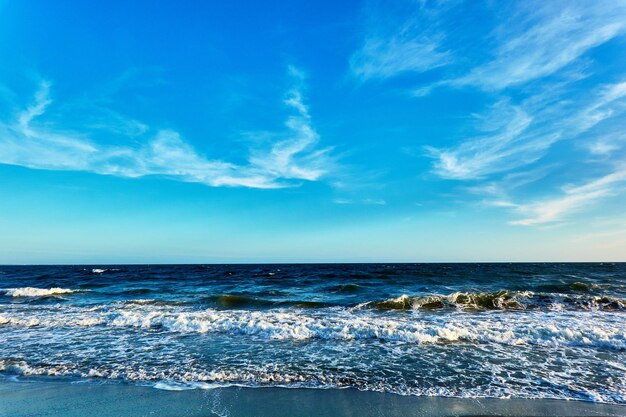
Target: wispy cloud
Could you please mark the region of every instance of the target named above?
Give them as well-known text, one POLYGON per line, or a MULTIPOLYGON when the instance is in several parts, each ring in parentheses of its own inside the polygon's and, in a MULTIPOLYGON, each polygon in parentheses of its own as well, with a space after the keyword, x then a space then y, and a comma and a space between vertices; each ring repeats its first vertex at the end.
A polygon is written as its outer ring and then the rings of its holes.
POLYGON ((354 205, 352 204, 384 206, 388 203, 384 199, 376 198, 355 199, 337 198, 332 201, 336 204, 343 205, 354 205))
MULTIPOLYGON (((434 167, 434 172, 443 178, 454 179, 473 179, 481 178, 489 174, 511 168, 511 160, 515 159, 518 163, 528 163, 537 158, 537 149, 524 144, 524 158, 520 158, 522 151, 515 148, 520 137, 532 123, 532 117, 520 107, 511 105, 505 101, 500 101, 490 109, 490 114, 485 118, 490 126, 486 129, 488 133, 468 140, 453 148, 445 149, 440 149, 430 146, 425 147, 430 157, 435 158, 434 167)), ((540 147, 544 147, 543 142, 540 147)))
MULTIPOLYGON (((523 104, 527 109, 522 114, 535 116, 527 119, 519 115, 520 110, 507 112, 492 110, 486 121, 499 120, 506 127, 505 132, 514 131, 515 135, 509 136, 499 131, 485 137, 470 140, 450 149, 430 151, 437 159, 434 165, 435 172, 442 177, 466 180, 483 180, 467 189, 472 193, 486 196, 483 204, 508 210, 522 217, 510 223, 514 225, 531 226, 560 223, 574 213, 589 209, 605 198, 622 193, 624 189, 623 184, 626 180, 626 171, 623 154, 612 153, 623 145, 622 123, 611 124, 604 128, 603 122, 614 120, 626 110, 626 83, 620 82, 598 87, 593 92, 584 94, 576 100, 564 100, 562 105, 550 99, 531 97, 523 104), (519 168, 542 157, 555 142, 575 138, 596 127, 603 128, 601 138, 587 141, 587 146, 592 155, 603 155, 603 165, 616 166, 613 172, 599 178, 594 178, 578 186, 565 185, 558 195, 539 199, 510 197, 516 188, 529 184, 548 175, 550 164, 537 165, 530 170, 510 172, 494 180, 492 174, 519 168), (444 164, 446 158, 454 158, 454 164, 444 164), (520 126, 519 132, 509 127, 520 126), (528 120, 527 124, 520 123, 519 120, 528 120), (525 199, 529 202, 518 202, 525 199)), ((584 170, 580 175, 584 179, 584 170)))
MULTIPOLYGON (((387 79, 408 73, 418 73, 441 67, 441 71, 431 74, 442 78, 425 85, 408 87, 425 104, 429 94, 447 87, 449 92, 463 87, 494 104, 473 115, 473 126, 459 126, 458 136, 445 138, 446 144, 432 143, 425 147, 426 155, 432 159, 432 172, 439 178, 469 182, 462 190, 482 197, 484 204, 514 211, 523 217, 514 224, 529 225, 559 222, 570 214, 618 191, 624 175, 621 168, 599 179, 587 179, 587 184, 576 187, 565 186, 559 194, 535 200, 531 191, 520 198, 513 198, 515 188, 524 188, 552 174, 550 167, 597 162, 600 158, 610 166, 620 166, 625 124, 619 120, 626 110, 626 81, 616 69, 596 68, 594 50, 626 34, 626 2, 609 0, 588 1, 575 0, 565 2, 530 1, 504 5, 497 3, 466 3, 460 8, 452 8, 442 2, 416 3, 399 13, 386 12, 383 7, 372 9, 379 17, 370 19, 370 31, 364 42, 351 58, 351 71, 359 80, 387 79), (481 26, 472 26, 470 38, 458 25, 465 12, 477 12, 481 17, 481 26), (555 144, 575 139, 580 142, 567 157, 553 152, 555 144), (582 161, 574 160, 581 148, 589 151, 582 161)), ((582 171, 579 178, 584 182, 587 175, 582 171)), ((554 176, 545 181, 554 186, 554 176)))
POLYGON ((617 151, 622 149, 626 144, 626 134, 622 135, 609 135, 598 138, 590 142, 586 146, 588 150, 592 155, 605 157, 609 156, 617 151))
POLYGON ((301 180, 316 181, 326 174, 330 164, 329 149, 316 148, 319 137, 312 123, 308 108, 304 103, 301 78, 296 80, 285 101, 286 108, 292 112, 285 122, 285 131, 273 134, 274 139, 266 150, 256 149, 250 153, 247 164, 237 164, 205 157, 197 151, 174 130, 162 129, 153 133, 145 124, 111 113, 116 118, 117 134, 153 135, 142 144, 131 146, 132 139, 121 144, 105 143, 93 139, 99 130, 111 127, 111 123, 93 125, 87 131, 65 130, 56 123, 38 121, 46 113, 53 102, 50 96, 50 82, 42 81, 32 103, 18 112, 12 119, 0 123, 0 163, 23 166, 34 169, 83 171, 125 177, 161 176, 179 181, 200 183, 211 186, 222 186, 264 188, 277 188, 297 185, 301 180), (119 123, 125 120, 129 123, 119 123))
POLYGON ((591 49, 609 41, 626 31, 626 3, 618 1, 572 1, 570 2, 522 2, 522 10, 512 15, 508 22, 498 27, 493 36, 496 45, 493 58, 485 63, 477 66, 465 75, 441 83, 457 86, 471 85, 490 90, 498 90, 521 84, 551 75, 571 64, 591 49))
POLYGON ((367 35, 361 46, 352 56, 350 60, 350 69, 353 75, 363 81, 374 79, 386 79, 404 73, 421 73, 448 64, 451 60, 451 54, 443 48, 444 33, 439 27, 439 18, 444 10, 448 8, 452 2, 440 2, 422 3, 413 2, 399 3, 389 8, 389 4, 373 6, 375 10, 371 11, 367 24, 367 35))
POLYGON ((354 75, 363 80, 378 78, 388 78, 404 72, 423 72, 446 64, 449 59, 449 54, 440 50, 440 37, 436 36, 416 35, 408 35, 406 29, 400 33, 387 39, 375 37, 368 39, 357 53, 352 57, 350 63, 351 69, 354 75))
POLYGON ((482 203, 489 206, 504 207, 515 205, 510 202, 510 194, 516 190, 538 181, 550 175, 554 170, 558 168, 559 164, 548 164, 535 167, 531 169, 517 171, 506 174, 499 178, 481 182, 468 186, 462 188, 471 194, 485 197, 482 203))
MULTIPOLYGON (((285 121, 287 132, 279 136, 278 140, 274 142, 269 150, 255 152, 250 159, 251 165, 273 177, 275 181, 282 179, 300 179, 312 181, 316 180, 324 174, 330 163, 328 156, 330 148, 315 149, 315 145, 319 142, 319 136, 312 124, 311 117, 303 99, 301 85, 290 90, 284 102, 287 106, 296 112, 285 121)), ((302 80, 303 74, 291 68, 291 73, 302 80)))
POLYGON ((589 130, 603 121, 623 113, 626 108, 626 81, 598 87, 595 92, 581 94, 575 102, 571 100, 556 102, 551 98, 532 96, 518 105, 511 104, 509 100, 500 100, 483 115, 474 115, 479 122, 477 129, 483 133, 448 148, 426 147, 427 154, 434 159, 433 171, 442 178, 462 180, 474 180, 484 178, 492 174, 515 169, 532 163, 543 157, 550 147, 558 141, 572 139, 589 130))
POLYGON ((574 66, 591 50, 621 35, 626 33, 626 5, 623 1, 599 0, 592 2, 585 1, 551 2, 532 1, 519 3, 512 7, 500 7, 481 11, 485 17, 493 15, 496 26, 487 36, 464 38, 459 36, 459 30, 447 19, 461 9, 456 1, 406 2, 401 6, 370 7, 367 23, 368 31, 363 43, 350 59, 350 68, 353 75, 362 80, 390 78, 408 72, 418 73, 449 65, 451 70, 446 72, 443 79, 414 89, 415 96, 427 95, 436 87, 475 87, 489 91, 498 91, 519 86, 557 74, 568 77, 585 77, 584 65, 574 66), (567 69, 571 70, 567 75, 562 72, 567 69))
POLYGON ((622 112, 626 109, 626 104, 620 100, 626 97, 626 81, 624 82, 602 86, 599 90, 594 101, 593 101, 579 112, 574 119, 571 119, 572 122, 578 124, 574 127, 579 131, 583 131, 587 130, 606 119, 610 118, 622 112), (615 106, 610 106, 615 103, 615 106))
POLYGON ((564 187, 560 196, 536 201, 524 204, 512 204, 508 207, 513 207, 514 211, 523 216, 523 218, 511 222, 511 224, 528 226, 533 225, 558 222, 565 219, 568 215, 584 209, 601 199, 616 194, 619 188, 623 188, 623 183, 626 182, 626 167, 622 166, 609 174, 593 180, 581 185, 564 187))

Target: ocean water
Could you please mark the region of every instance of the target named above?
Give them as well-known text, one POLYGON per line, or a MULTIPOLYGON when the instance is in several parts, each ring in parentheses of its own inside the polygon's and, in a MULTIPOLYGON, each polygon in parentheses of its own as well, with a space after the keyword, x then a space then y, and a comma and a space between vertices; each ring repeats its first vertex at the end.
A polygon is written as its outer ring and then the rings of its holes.
POLYGON ((626 264, 549 264, 391 264, 104 266, 0 266, 0 374, 7 379, 26 376, 59 377, 119 381, 168 390, 205 389, 228 386, 315 388, 347 388, 418 396, 569 399, 626 405, 626 264))

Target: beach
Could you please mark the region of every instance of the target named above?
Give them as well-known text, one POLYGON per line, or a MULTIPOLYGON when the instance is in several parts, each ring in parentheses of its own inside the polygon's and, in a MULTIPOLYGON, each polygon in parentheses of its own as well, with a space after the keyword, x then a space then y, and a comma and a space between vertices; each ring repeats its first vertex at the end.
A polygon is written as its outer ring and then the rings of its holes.
POLYGON ((71 417, 88 416, 111 417, 130 417, 157 416, 161 417, 258 416, 278 417, 315 416, 356 416, 360 417, 379 416, 601 416, 626 416, 626 406, 573 401, 517 399, 469 399, 404 396, 373 392, 364 392, 352 389, 325 389, 247 388, 233 387, 202 390, 166 391, 149 387, 115 383, 101 383, 28 378, 17 380, 0 382, 0 417, 71 417))

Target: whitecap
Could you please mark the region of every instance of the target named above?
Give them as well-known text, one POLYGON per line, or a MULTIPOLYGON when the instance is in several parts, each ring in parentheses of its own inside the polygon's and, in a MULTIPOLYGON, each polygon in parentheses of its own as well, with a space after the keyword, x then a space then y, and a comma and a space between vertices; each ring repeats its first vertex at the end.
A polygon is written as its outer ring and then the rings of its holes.
POLYGON ((75 290, 57 287, 49 288, 21 287, 19 288, 9 288, 3 290, 5 295, 15 297, 42 297, 54 295, 67 294, 77 292, 77 290, 75 290))
POLYGON ((197 388, 191 385, 170 381, 161 381, 154 384, 154 388, 162 390, 171 391, 178 391, 191 390, 197 388))

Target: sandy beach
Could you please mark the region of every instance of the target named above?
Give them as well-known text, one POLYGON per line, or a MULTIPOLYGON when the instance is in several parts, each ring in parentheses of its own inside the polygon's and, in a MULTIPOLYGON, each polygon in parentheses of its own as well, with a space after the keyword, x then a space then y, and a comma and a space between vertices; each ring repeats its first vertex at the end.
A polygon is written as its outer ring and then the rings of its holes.
POLYGON ((626 406, 573 401, 510 399, 461 399, 437 397, 419 397, 360 391, 352 389, 325 389, 246 388, 232 387, 202 390, 169 391, 127 384, 90 382, 62 379, 21 378, 20 380, 0 381, 0 416, 5 417, 70 417, 79 416, 124 417, 157 416, 161 417, 254 416, 357 416, 362 417, 375 416, 626 416, 626 406))

